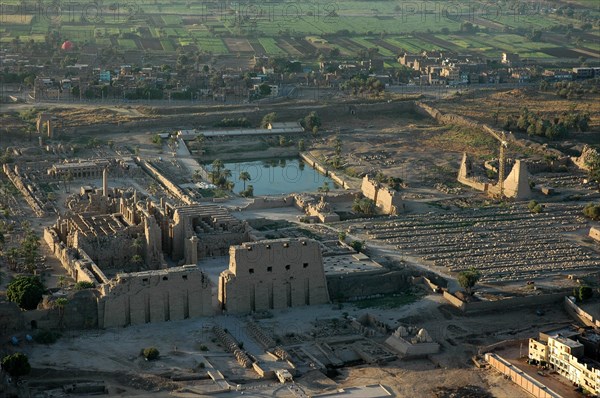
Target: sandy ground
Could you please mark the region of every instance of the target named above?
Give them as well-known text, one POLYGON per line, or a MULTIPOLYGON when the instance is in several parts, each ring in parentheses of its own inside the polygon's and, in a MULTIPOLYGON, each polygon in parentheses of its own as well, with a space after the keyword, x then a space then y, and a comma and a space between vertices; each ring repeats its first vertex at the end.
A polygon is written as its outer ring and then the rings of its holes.
MULTIPOLYGON (((251 371, 241 369, 230 354, 224 352, 215 343, 211 329, 214 323, 229 328, 231 333, 243 342, 247 338, 243 324, 245 318, 217 317, 136 326, 99 331, 65 331, 62 338, 52 346, 32 345, 24 347, 35 370, 67 370, 66 375, 82 379, 100 371, 104 380, 117 392, 124 388, 125 397, 130 388, 138 392, 147 389, 159 395, 170 389, 193 386, 200 387, 208 382, 181 382, 172 384, 165 379, 155 377, 175 374, 199 374, 205 371, 200 363, 212 364, 235 384, 244 379, 244 387, 251 387, 253 378, 258 383, 254 396, 293 396, 289 390, 272 383, 260 382, 251 371), (161 353, 160 360, 153 362, 143 361, 139 355, 141 348, 155 345, 161 353), (136 374, 142 381, 128 383, 116 376, 136 374), (200 351, 200 345, 206 345, 209 351, 200 351)), ((397 397, 431 397, 437 387, 480 386, 497 397, 514 397, 525 396, 518 388, 492 371, 475 369, 470 363, 470 357, 481 346, 501 340, 523 338, 533 335, 541 328, 547 328, 570 321, 562 310, 549 308, 546 317, 536 317, 531 310, 520 310, 505 314, 485 314, 467 317, 446 306, 441 296, 431 294, 414 303, 393 309, 371 309, 367 311, 392 326, 398 323, 423 325, 443 349, 430 360, 400 360, 381 366, 365 365, 342 369, 334 381, 343 387, 366 385, 378 381, 393 390, 397 397)), ((260 321, 266 330, 276 330, 278 334, 309 332, 315 322, 333 318, 341 318, 343 313, 357 318, 366 311, 345 303, 341 308, 337 304, 273 311, 274 317, 260 321)), ((250 347, 256 348, 256 343, 249 341, 250 347)))

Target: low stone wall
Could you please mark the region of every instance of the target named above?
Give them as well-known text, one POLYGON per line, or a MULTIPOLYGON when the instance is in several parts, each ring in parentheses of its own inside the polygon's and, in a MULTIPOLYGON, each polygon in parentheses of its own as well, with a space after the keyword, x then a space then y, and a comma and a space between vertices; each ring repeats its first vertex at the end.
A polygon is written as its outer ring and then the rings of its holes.
POLYGON ((585 324, 585 325, 600 328, 600 319, 596 319, 590 314, 585 311, 578 306, 577 306, 574 298, 566 295, 564 303, 567 312, 585 324))
POLYGON ((482 129, 484 125, 473 121, 459 115, 449 113, 445 114, 425 103, 418 101, 415 104, 415 109, 417 113, 430 117, 442 124, 453 124, 458 125, 469 128, 478 129, 482 129))
POLYGON ((332 179, 335 183, 339 185, 345 189, 350 189, 348 182, 334 172, 328 169, 328 167, 321 165, 319 161, 315 157, 308 153, 301 152, 300 157, 310 166, 314 169, 320 172, 326 176, 332 179))
POLYGON ((464 302, 457 297, 446 291, 444 291, 443 296, 449 303, 464 312, 479 312, 492 311, 509 310, 513 308, 522 307, 542 305, 561 301, 564 297, 564 293, 556 293, 533 296, 518 297, 514 297, 492 301, 486 301, 464 302))
POLYGON ((474 189, 483 192, 487 192, 489 188, 489 184, 477 181, 474 179, 461 176, 457 177, 457 181, 474 189))
POLYGON ((490 353, 485 353, 485 359, 490 365, 492 367, 504 375, 508 376, 513 382, 535 397, 540 398, 562 398, 562 396, 556 393, 521 370, 496 354, 490 353))
POLYGON ((245 207, 240 210, 256 210, 265 209, 286 207, 294 205, 295 201, 293 195, 289 195, 281 197, 255 197, 252 202, 245 207))
POLYGON ((173 196, 187 204, 191 204, 195 201, 190 197, 182 190, 178 186, 174 184, 157 169, 151 164, 147 161, 140 158, 141 157, 136 157, 135 162, 148 174, 157 181, 169 191, 173 196))
POLYGON ((58 308, 53 307, 53 298, 49 296, 44 296, 44 300, 36 310, 22 312, 25 322, 25 327, 29 329, 49 329, 64 328, 70 330, 75 330, 96 328, 98 324, 97 313, 97 299, 99 292, 95 289, 86 289, 79 291, 68 291, 66 298, 67 301, 62 310, 62 315, 58 308))
POLYGON ((399 271, 380 270, 369 273, 361 272, 355 274, 337 275, 327 276, 327 282, 330 298, 334 301, 339 301, 352 300, 359 297, 364 297, 381 294, 389 294, 401 292, 405 290, 411 286, 414 274, 409 271, 399 271))
POLYGON ((25 321, 23 316, 24 312, 14 303, 2 300, 0 300, 0 338, 2 338, 3 343, 8 340, 9 337, 23 329, 25 325, 25 321))

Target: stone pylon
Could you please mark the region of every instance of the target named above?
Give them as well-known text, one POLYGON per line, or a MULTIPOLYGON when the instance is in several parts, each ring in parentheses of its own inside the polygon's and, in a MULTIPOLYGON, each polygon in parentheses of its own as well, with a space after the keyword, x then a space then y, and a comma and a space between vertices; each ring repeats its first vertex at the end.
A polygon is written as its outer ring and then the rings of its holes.
POLYGON ((504 181, 504 194, 506 197, 513 198, 517 200, 526 200, 532 197, 531 189, 529 183, 529 174, 525 163, 517 159, 510 173, 504 181))

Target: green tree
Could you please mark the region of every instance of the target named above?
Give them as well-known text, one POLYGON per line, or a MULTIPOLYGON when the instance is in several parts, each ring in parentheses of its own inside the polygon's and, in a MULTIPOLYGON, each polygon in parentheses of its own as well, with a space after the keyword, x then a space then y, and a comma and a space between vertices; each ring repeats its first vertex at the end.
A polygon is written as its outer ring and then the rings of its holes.
POLYGON ((10 282, 7 288, 6 293, 8 300, 16 303, 21 308, 27 310, 31 310, 35 309, 42 298, 45 289, 40 279, 36 276, 19 276, 10 282))
POLYGON ((271 95, 272 90, 270 85, 266 84, 267 83, 263 83, 258 86, 258 92, 260 96, 265 97, 271 95))
POLYGON ((595 182, 597 185, 598 192, 600 192, 600 152, 591 153, 586 160, 586 165, 588 168, 588 175, 590 180, 595 182))
POLYGON ((364 243, 360 241, 354 240, 356 241, 352 241, 349 245, 351 247, 357 252, 362 252, 364 248, 364 243))
POLYGON ((267 128, 269 124, 275 122, 277 118, 277 114, 274 112, 273 112, 266 114, 262 119, 261 124, 261 128, 267 128))
POLYGON ((245 192, 246 188, 246 182, 251 180, 251 176, 249 172, 245 171, 241 171, 239 175, 239 180, 243 181, 243 189, 245 192))
POLYGON ((247 189, 246 189, 239 194, 244 197, 253 197, 254 194, 254 190, 253 185, 248 185, 247 189))
POLYGON ((471 295, 473 294, 473 288, 477 283, 481 277, 481 273, 473 267, 469 269, 461 272, 460 272, 458 276, 457 280, 460 286, 463 287, 468 294, 471 295))
POLYGON ((531 212, 537 214, 542 212, 543 210, 543 205, 539 204, 537 201, 533 200, 528 203, 528 207, 531 212))
POLYGON ((300 151, 304 151, 305 149, 305 143, 304 139, 300 139, 298 142, 298 150, 300 151))
POLYGON ((573 289, 573 295, 576 299, 578 302, 582 302, 586 300, 587 300, 593 296, 593 290, 590 286, 583 285, 573 289))
POLYGON ((219 159, 215 159, 212 163, 212 168, 216 170, 218 174, 221 170, 224 166, 224 162, 223 161, 219 159))
POLYGON ((28 358, 25 354, 21 353, 17 353, 3 357, 1 363, 2 369, 8 373, 12 377, 17 380, 22 376, 29 374, 31 370, 31 367, 29 363, 28 358))
POLYGON ((132 264, 134 264, 138 270, 140 268, 143 262, 143 259, 141 255, 137 254, 135 254, 131 259, 132 264))
POLYGON ((81 290, 95 288, 95 284, 92 282, 84 281, 80 281, 75 284, 75 290, 81 290))
POLYGON ((204 134, 199 134, 196 138, 197 143, 199 151, 200 149, 201 151, 204 147, 206 140, 206 138, 204 134))
POLYGON ((152 143, 158 146, 160 146, 162 142, 162 140, 159 134, 154 134, 153 136, 152 134, 151 141, 152 143))
POLYGON ((148 348, 144 348, 142 352, 143 355, 146 360, 154 360, 158 359, 160 354, 158 349, 154 347, 150 347, 148 348))
POLYGON ((314 127, 317 127, 317 129, 322 126, 322 122, 317 112, 313 111, 311 111, 303 120, 303 126, 308 130, 313 131, 314 127))
POLYGON ((344 242, 347 236, 346 232, 342 231, 341 230, 338 234, 338 238, 340 242, 344 242))
POLYGON ((583 210, 583 214, 587 217, 593 220, 600 220, 600 203, 596 204, 592 203, 590 203, 585 206, 583 210))
POLYGON ((375 214, 376 207, 375 203, 372 199, 366 198, 358 199, 358 198, 353 201, 352 210, 358 213, 361 213, 365 215, 371 215, 375 214))
POLYGON ((64 309, 68 302, 67 298, 61 297, 63 298, 59 298, 54 301, 54 306, 58 309, 59 317, 59 328, 63 328, 64 313, 64 309))
POLYGON ((318 192, 324 193, 325 195, 326 198, 330 190, 329 183, 326 181, 325 181, 322 186, 318 188, 318 192))

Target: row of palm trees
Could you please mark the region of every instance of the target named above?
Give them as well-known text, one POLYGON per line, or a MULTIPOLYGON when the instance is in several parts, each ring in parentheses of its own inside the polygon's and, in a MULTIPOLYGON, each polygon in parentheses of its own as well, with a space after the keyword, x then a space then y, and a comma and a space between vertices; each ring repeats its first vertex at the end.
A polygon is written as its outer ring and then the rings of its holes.
MULTIPOLYGON (((229 190, 233 190, 235 183, 232 181, 227 180, 233 176, 231 170, 224 168, 224 162, 219 159, 215 159, 212 164, 212 170, 210 174, 213 185, 214 184, 221 188, 229 190)), ((243 191, 246 192, 246 182, 251 180, 251 175, 246 171, 242 171, 239 175, 239 180, 243 181, 243 191)))

